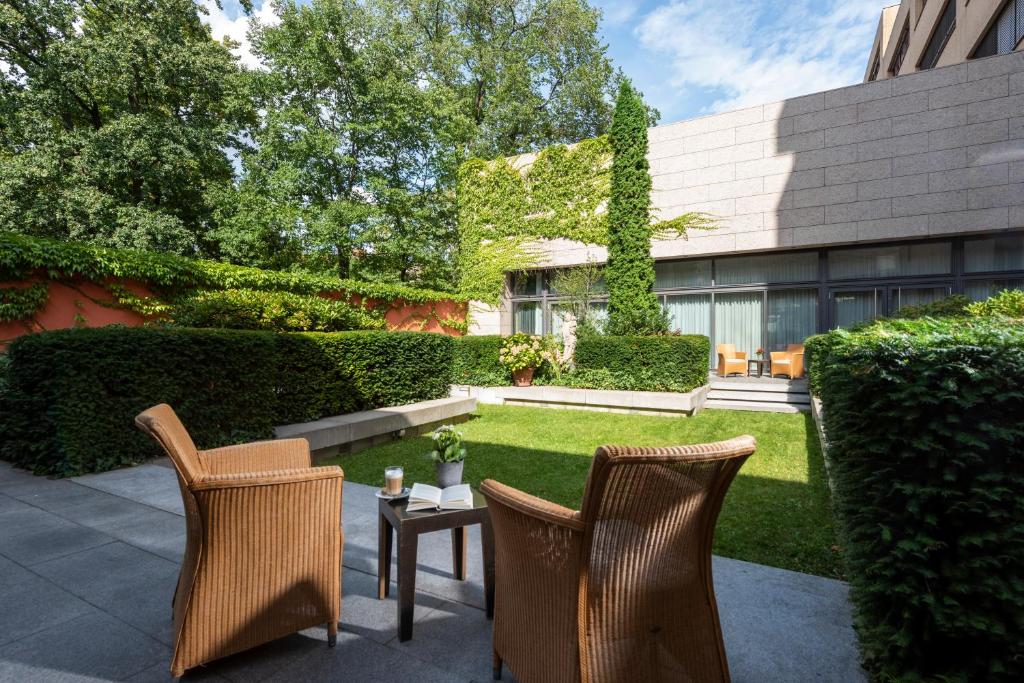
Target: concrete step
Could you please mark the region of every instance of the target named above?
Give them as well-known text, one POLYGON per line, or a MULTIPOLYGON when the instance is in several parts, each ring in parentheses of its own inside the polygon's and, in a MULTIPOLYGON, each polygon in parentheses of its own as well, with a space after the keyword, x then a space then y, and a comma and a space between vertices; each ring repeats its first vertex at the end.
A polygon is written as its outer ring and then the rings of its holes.
POLYGON ((737 391, 712 388, 708 395, 708 400, 734 400, 743 401, 766 402, 791 403, 809 405, 810 397, 808 393, 790 392, 737 391))
POLYGON ((808 390, 806 381, 799 380, 790 383, 776 382, 772 383, 768 382, 720 381, 712 380, 709 384, 710 390, 761 392, 775 394, 807 394, 808 390))
POLYGON ((704 408, 769 412, 790 413, 805 413, 810 412, 810 404, 796 404, 779 402, 761 401, 747 401, 712 399, 709 398, 705 403, 704 408))

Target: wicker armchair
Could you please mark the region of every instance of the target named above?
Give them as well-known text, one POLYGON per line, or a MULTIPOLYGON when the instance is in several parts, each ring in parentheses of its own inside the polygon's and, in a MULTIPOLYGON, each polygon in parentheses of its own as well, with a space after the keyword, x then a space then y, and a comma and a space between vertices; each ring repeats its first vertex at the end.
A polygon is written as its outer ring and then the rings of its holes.
POLYGON ((803 345, 793 344, 788 344, 786 352, 771 352, 771 376, 784 375, 792 379, 796 379, 802 377, 804 373, 804 355, 805 353, 803 345))
POLYGON ((503 663, 522 683, 553 682, 693 681, 722 682, 730 680, 711 575, 711 546, 714 528, 726 491, 741 465, 755 451, 754 437, 744 436, 717 443, 667 448, 600 447, 595 454, 579 513, 486 479, 480 488, 488 502, 496 543, 496 596, 493 643, 495 679, 500 679, 503 663))
POLYGON ((717 372, 718 376, 725 377, 731 374, 746 374, 747 370, 747 361, 746 352, 737 352, 734 344, 719 344, 716 349, 718 360, 717 372))
POLYGON ((187 533, 186 549, 172 605, 174 646, 170 670, 175 678, 191 668, 318 624, 327 624, 329 646, 335 643, 340 610, 342 534, 341 509, 343 474, 339 467, 311 467, 308 443, 303 439, 261 442, 199 451, 172 409, 163 403, 139 414, 135 424, 155 438, 174 463, 184 504, 187 533))

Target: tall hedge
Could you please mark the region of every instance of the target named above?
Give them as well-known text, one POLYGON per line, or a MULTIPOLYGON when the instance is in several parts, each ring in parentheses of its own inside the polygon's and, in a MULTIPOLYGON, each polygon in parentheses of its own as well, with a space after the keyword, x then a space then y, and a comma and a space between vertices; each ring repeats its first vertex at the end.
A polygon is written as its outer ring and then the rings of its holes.
POLYGON ((498 386, 511 384, 511 372, 500 362, 499 355, 503 338, 499 335, 468 335, 454 338, 453 379, 454 383, 484 386, 498 386))
POLYGON ((689 391, 708 382, 709 337, 698 335, 615 336, 599 335, 585 335, 578 339, 575 354, 576 372, 581 375, 579 385, 590 383, 596 388, 614 388, 657 391, 689 391), (602 374, 608 381, 602 381, 602 374))
POLYGON ((655 281, 654 263, 650 253, 651 220, 650 213, 651 180, 647 158, 647 112, 640 97, 627 82, 622 82, 616 103, 610 134, 613 155, 608 213, 608 261, 604 273, 609 295, 607 333, 616 335, 661 333, 667 329, 667 321, 653 289, 655 281))
POLYGON ((812 384, 823 402, 835 496, 863 657, 867 668, 877 680, 1021 680, 1024 676, 1024 338, 1022 321, 979 319, 924 320, 882 322, 856 332, 837 331, 808 340, 812 384))
POLYGON ((447 396, 451 378, 452 338, 443 335, 405 332, 275 333, 246 331, 109 327, 58 331, 22 336, 9 347, 8 388, 0 399, 0 457, 35 472, 65 476, 107 470, 136 463, 157 453, 153 444, 132 425, 135 414, 162 401, 174 406, 201 449, 270 437, 274 426, 338 414, 447 396))

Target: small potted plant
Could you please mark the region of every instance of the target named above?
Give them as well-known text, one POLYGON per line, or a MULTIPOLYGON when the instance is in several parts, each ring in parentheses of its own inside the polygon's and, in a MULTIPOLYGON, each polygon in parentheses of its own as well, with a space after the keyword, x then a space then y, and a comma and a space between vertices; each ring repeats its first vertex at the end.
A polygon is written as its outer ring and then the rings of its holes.
POLYGON ((498 360, 512 371, 514 386, 525 387, 532 385, 533 376, 536 369, 546 362, 556 363, 556 357, 546 340, 539 336, 522 333, 518 333, 510 336, 503 341, 498 360))
POLYGON ((462 445, 463 433, 455 429, 454 425, 443 425, 432 433, 434 448, 430 455, 436 465, 436 474, 438 487, 444 488, 460 484, 462 480, 463 468, 467 450, 462 445))

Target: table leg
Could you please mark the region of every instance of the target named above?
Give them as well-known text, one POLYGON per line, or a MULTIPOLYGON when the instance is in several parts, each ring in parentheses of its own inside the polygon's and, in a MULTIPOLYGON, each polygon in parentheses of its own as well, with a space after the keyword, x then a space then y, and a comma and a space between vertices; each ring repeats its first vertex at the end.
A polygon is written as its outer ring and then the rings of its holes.
POLYGON ((467 562, 468 538, 465 532, 465 526, 451 529, 452 543, 453 577, 457 580, 464 581, 467 573, 467 562))
POLYGON ((407 531, 399 534, 398 543, 398 606, 399 640, 404 641, 411 639, 413 626, 418 535, 407 531))
POLYGON ((485 517, 480 526, 481 532, 481 541, 484 570, 485 604, 487 618, 492 620, 494 613, 495 589, 495 552, 493 530, 489 517, 485 517))
POLYGON ((391 566, 394 531, 390 523, 384 515, 379 515, 378 563, 378 599, 382 599, 390 595, 391 566))

